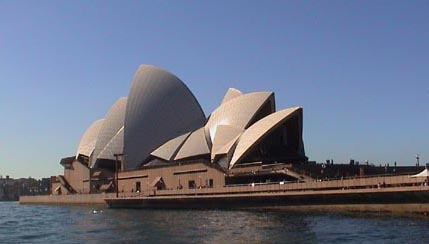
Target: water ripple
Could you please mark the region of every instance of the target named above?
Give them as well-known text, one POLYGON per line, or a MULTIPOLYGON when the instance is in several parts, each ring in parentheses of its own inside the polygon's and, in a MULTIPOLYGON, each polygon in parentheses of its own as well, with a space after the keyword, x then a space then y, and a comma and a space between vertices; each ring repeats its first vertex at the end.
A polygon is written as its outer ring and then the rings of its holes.
POLYGON ((245 211, 197 210, 132 210, 94 209, 89 206, 54 206, 20 205, 15 202, 0 202, 0 243, 100 243, 104 244, 113 243, 288 243, 421 243, 429 238, 429 219, 404 218, 389 216, 375 216, 328 214, 310 214, 283 212, 245 211))

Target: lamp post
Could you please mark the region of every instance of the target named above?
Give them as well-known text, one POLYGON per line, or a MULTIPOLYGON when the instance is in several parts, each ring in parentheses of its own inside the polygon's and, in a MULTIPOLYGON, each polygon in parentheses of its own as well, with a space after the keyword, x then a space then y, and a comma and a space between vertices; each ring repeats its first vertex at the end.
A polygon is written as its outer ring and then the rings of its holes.
POLYGON ((125 154, 121 153, 119 154, 114 154, 115 160, 115 186, 116 198, 118 198, 119 188, 118 172, 119 170, 118 164, 119 162, 118 158, 119 156, 123 156, 125 154))

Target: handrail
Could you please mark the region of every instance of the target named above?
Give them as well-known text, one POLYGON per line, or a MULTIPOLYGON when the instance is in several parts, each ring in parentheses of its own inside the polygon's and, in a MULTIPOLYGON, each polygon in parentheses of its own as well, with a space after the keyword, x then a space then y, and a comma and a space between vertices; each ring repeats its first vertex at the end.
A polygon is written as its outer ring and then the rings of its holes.
POLYGON ((422 179, 408 177, 403 175, 401 176, 396 175, 394 176, 383 176, 364 178, 349 179, 325 181, 305 182, 285 182, 282 185, 280 182, 262 183, 247 184, 245 185, 231 185, 215 188, 187 189, 159 190, 151 189, 140 192, 128 193, 120 193, 120 197, 159 197, 195 195, 208 195, 231 194, 265 193, 288 192, 301 192, 310 191, 333 190, 360 189, 377 188, 400 187, 422 185, 422 179))

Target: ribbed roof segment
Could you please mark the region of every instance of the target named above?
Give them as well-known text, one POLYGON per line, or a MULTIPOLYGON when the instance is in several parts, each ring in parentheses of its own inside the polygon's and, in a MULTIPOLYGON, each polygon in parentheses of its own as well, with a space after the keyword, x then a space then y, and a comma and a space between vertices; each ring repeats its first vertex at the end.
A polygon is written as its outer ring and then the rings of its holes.
POLYGON ((112 139, 124 125, 125 113, 127 101, 127 98, 120 98, 115 102, 109 110, 106 116, 102 127, 97 138, 97 141, 94 150, 90 165, 93 166, 98 157, 100 153, 104 148, 112 139))
POLYGON ((243 93, 237 89, 233 88, 229 88, 225 95, 224 96, 222 101, 221 104, 225 103, 229 101, 242 95, 243 95, 243 93))
POLYGON ((138 167, 150 154, 154 150, 167 141, 185 133, 194 130, 203 126, 206 120, 203 112, 199 104, 191 92, 180 79, 164 70, 154 66, 146 65, 141 65, 136 72, 131 84, 126 111, 124 138, 125 169, 132 169, 138 167))
POLYGON ((172 139, 168 141, 151 153, 151 155, 155 156, 157 157, 168 161, 173 160, 178 151, 190 134, 190 132, 189 132, 177 137, 172 139))
POLYGON ((92 123, 86 130, 82 136, 79 144, 78 147, 76 158, 79 154, 84 155, 88 157, 90 157, 94 149, 99 132, 102 127, 104 120, 103 118, 92 123))
POLYGON ((231 168, 241 160, 245 156, 247 152, 267 135, 276 128, 281 125, 296 113, 302 112, 302 107, 295 107, 276 112, 265 117, 258 121, 247 129, 240 137, 229 166, 231 168))
POLYGON ((250 123, 257 113, 261 108, 269 99, 273 99, 273 92, 255 92, 242 95, 235 98, 224 103, 214 111, 212 113, 205 127, 206 134, 210 136, 211 143, 214 143, 217 127, 220 125, 229 125, 242 130, 246 129, 250 123))
POLYGON ((123 150, 123 137, 124 127, 122 127, 117 133, 108 143, 99 154, 98 153, 97 159, 104 159, 115 160, 115 158, 114 154, 121 154, 123 150))
POLYGON ((220 149, 217 152, 214 156, 214 159, 211 160, 214 162, 216 162, 225 169, 228 168, 228 165, 232 157, 235 146, 240 135, 237 135, 236 137, 231 140, 220 149))
POLYGON ((188 137, 183 145, 176 155, 175 160, 179 160, 193 157, 203 155, 210 154, 210 150, 207 144, 207 143, 204 131, 204 127, 201 127, 201 128, 191 133, 192 134, 188 137))
POLYGON ((219 125, 217 128, 216 132, 215 139, 213 143, 211 154, 211 160, 213 160, 217 154, 223 154, 228 153, 229 149, 230 148, 225 148, 224 152, 220 149, 222 149, 227 145, 231 145, 230 141, 236 139, 238 135, 239 135, 244 131, 241 129, 239 129, 235 127, 226 125, 219 125))

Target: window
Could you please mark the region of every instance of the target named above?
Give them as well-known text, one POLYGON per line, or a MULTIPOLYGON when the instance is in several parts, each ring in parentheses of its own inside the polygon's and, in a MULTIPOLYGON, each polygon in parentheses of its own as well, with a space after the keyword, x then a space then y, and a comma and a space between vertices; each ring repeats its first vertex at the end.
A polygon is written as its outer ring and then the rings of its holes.
POLYGON ((188 188, 191 189, 195 189, 196 187, 195 181, 194 180, 190 180, 189 182, 188 180, 188 188))
POLYGON ((135 186, 136 192, 140 192, 141 190, 141 182, 135 182, 135 186))

